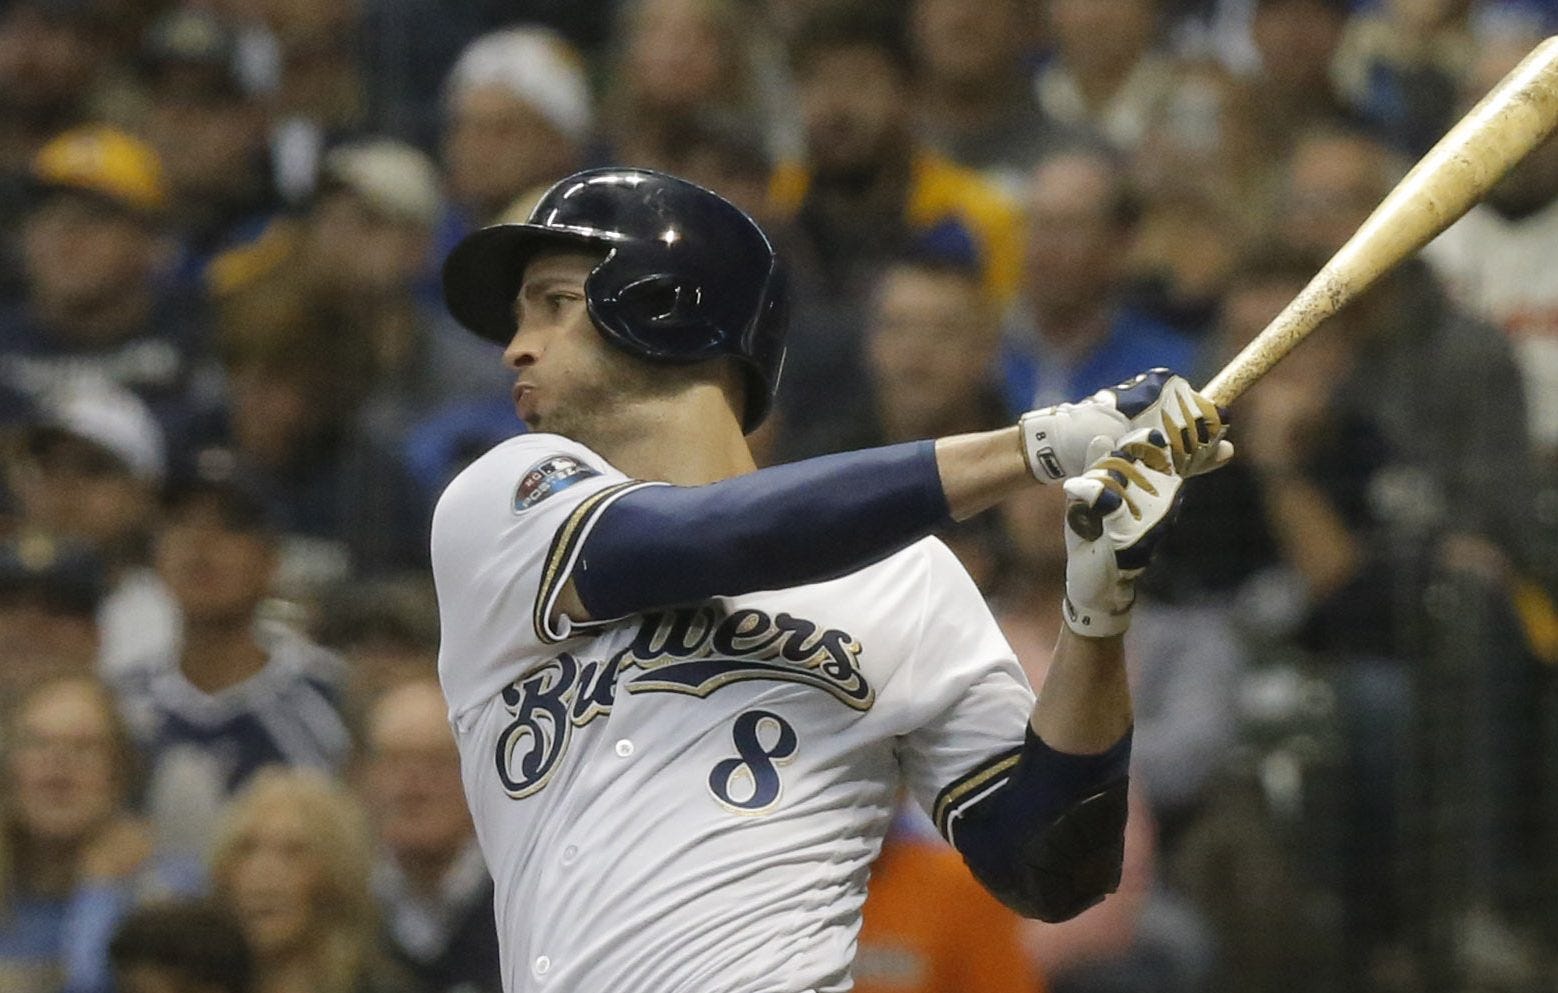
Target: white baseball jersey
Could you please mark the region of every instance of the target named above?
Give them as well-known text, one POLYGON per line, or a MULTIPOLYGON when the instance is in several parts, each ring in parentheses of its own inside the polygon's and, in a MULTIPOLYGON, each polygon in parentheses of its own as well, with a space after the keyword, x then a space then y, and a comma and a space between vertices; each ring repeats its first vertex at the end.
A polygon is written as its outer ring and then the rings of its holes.
POLYGON ((532 434, 505 441, 451 483, 435 511, 431 548, 442 622, 439 670, 461 754, 465 788, 494 885, 505 990, 607 993, 797 993, 847 990, 866 881, 902 785, 952 832, 960 812, 1000 785, 1015 762, 1034 699, 1021 670, 970 579, 942 543, 929 538, 856 573, 829 582, 708 602, 610 622, 575 625, 547 617, 596 518, 618 497, 640 486, 584 446, 556 436, 532 434))
POLYGON ((1424 248, 1424 256, 1446 282, 1458 301, 1508 332, 1521 368, 1533 441, 1547 449, 1558 450, 1558 271, 1552 264, 1552 249, 1558 242, 1558 201, 1535 214, 1516 221, 1507 220, 1489 206, 1478 206, 1424 248))

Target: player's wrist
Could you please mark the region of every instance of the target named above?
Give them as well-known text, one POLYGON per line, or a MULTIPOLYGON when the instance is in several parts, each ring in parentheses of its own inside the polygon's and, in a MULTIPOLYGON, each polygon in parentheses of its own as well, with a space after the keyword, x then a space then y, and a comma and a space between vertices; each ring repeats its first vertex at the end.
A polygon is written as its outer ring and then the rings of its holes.
POLYGON ((1040 483, 1055 483, 1082 474, 1093 460, 1110 450, 1121 436, 1129 430, 1129 420, 1107 401, 1096 396, 1077 403, 1064 403, 1025 412, 1018 420, 1020 450, 1029 473, 1040 483))
POLYGON ((1083 603, 1079 605, 1068 592, 1062 599, 1061 607, 1063 619, 1067 627, 1078 636, 1097 639, 1122 636, 1128 629, 1135 597, 1132 591, 1129 601, 1122 606, 1114 606, 1083 603))

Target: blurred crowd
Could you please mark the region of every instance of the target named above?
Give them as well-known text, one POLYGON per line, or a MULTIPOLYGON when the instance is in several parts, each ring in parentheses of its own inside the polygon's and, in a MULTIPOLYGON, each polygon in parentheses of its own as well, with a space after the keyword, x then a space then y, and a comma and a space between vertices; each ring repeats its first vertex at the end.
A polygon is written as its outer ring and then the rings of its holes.
MULTIPOLYGON (((775 415, 752 440, 765 462, 1005 425, 1024 409, 1079 397, 1160 364, 1202 383, 1284 306, 1423 152, 1558 22, 1551 3, 1465 0, 4 0, 0 19, 0 993, 497 993, 490 881, 475 847, 436 675, 437 613, 426 571, 428 518, 442 485, 491 445, 520 431, 497 349, 456 327, 439 297, 438 267, 458 239, 484 224, 521 219, 548 184, 585 165, 629 164, 673 171, 722 193, 764 224, 788 263, 793 329, 775 415)), ((1236 463, 1192 484, 1128 638, 1137 702, 1133 816, 1122 892, 1064 926, 1021 922, 994 903, 914 811, 905 810, 873 875, 856 975, 860 993, 1554 990, 1558 950, 1558 140, 1535 151, 1471 214, 1336 318, 1232 407, 1236 463)), ((1058 488, 1041 488, 944 535, 977 579, 1036 686, 1057 636, 1065 551, 1058 488)))

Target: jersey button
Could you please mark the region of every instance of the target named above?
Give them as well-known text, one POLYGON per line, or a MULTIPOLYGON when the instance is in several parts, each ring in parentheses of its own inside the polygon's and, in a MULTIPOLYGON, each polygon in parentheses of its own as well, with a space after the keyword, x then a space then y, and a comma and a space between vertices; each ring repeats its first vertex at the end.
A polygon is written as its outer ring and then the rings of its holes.
POLYGON ((562 861, 564 865, 571 865, 576 859, 578 855, 578 847, 573 845, 569 845, 562 851, 562 861))
POLYGON ((533 965, 533 972, 536 977, 544 976, 549 970, 552 963, 547 955, 541 955, 535 961, 533 965))
POLYGON ((616 742, 615 749, 617 755, 625 758, 631 756, 634 750, 634 746, 630 739, 621 739, 616 742))

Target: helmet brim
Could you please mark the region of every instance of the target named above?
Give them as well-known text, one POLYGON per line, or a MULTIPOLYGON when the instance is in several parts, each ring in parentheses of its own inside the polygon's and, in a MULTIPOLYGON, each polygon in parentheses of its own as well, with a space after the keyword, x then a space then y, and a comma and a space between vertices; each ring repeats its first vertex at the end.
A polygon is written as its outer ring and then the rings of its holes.
POLYGON ((538 254, 547 250, 607 249, 611 240, 591 233, 525 223, 492 225, 466 236, 449 255, 442 269, 443 294, 449 311, 460 324, 482 338, 507 346, 516 329, 515 303, 527 265, 538 254))

